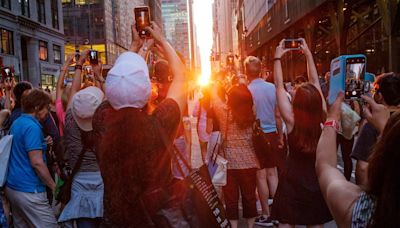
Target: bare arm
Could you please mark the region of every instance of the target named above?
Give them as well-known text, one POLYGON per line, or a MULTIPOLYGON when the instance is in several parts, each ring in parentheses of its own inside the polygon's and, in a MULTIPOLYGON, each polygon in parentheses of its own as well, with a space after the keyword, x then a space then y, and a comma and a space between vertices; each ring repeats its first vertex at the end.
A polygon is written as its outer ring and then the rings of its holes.
POLYGON ((294 126, 294 116, 292 106, 284 88, 283 78, 282 67, 280 59, 287 50, 284 49, 283 42, 285 40, 282 40, 279 45, 276 49, 274 65, 274 81, 276 88, 277 105, 281 114, 282 117, 287 126, 288 132, 291 132, 294 126))
POLYGON ((162 34, 162 33, 158 26, 153 22, 153 28, 148 27, 146 28, 152 35, 156 42, 160 44, 160 48, 163 49, 168 62, 171 68, 171 71, 174 78, 170 86, 167 96, 167 98, 170 98, 176 101, 179 107, 181 112, 181 117, 185 109, 187 96, 185 76, 185 70, 186 70, 184 65, 176 53, 176 52, 168 42, 162 34))
MULTIPOLYGON (((317 148, 316 155, 316 170, 321 190, 327 204, 333 216, 339 227, 349 227, 351 224, 351 219, 353 207, 361 192, 360 187, 346 180, 342 173, 337 168, 336 141, 337 133, 335 129, 331 127, 325 127, 322 132, 317 148)), ((328 119, 338 121, 340 118, 340 108, 343 98, 343 94, 340 94, 334 105, 332 107, 328 119)))
MULTIPOLYGON (((81 89, 81 80, 82 82, 81 76, 82 70, 80 69, 75 69, 75 72, 72 84, 68 101, 68 107, 70 107, 72 100, 73 96, 81 89)), ((82 66, 85 62, 90 51, 91 50, 85 50, 80 57, 81 58, 77 61, 76 65, 78 65, 82 66)))
POLYGON ((68 72, 68 68, 70 64, 71 64, 74 57, 74 54, 70 54, 67 59, 63 66, 61 71, 57 82, 56 93, 56 100, 57 100, 61 99, 64 89, 64 85, 63 85, 66 73, 68 72))
POLYGON ((5 109, 12 111, 11 101, 12 91, 15 85, 15 81, 14 79, 12 80, 5 80, 4 84, 5 90, 6 99, 5 100, 5 109))
POLYGON ((40 150, 33 150, 35 151, 31 151, 27 154, 29 155, 30 162, 36 173, 44 184, 49 187, 52 191, 53 192, 55 191, 56 185, 50 174, 50 173, 43 159, 43 152, 40 150))

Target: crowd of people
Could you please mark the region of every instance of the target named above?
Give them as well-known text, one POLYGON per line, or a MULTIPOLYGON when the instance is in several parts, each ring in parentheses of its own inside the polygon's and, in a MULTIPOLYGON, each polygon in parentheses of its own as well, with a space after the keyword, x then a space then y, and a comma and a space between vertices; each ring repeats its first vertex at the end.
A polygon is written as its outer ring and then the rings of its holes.
MULTIPOLYGON (((299 225, 319 227, 333 219, 339 227, 398 227, 400 179, 395 168, 400 158, 400 111, 400 75, 393 73, 382 74, 376 78, 373 89, 359 100, 347 101, 341 92, 332 106, 326 103, 329 78, 322 84, 315 66, 312 53, 303 38, 300 48, 307 61, 307 76, 288 84, 284 82, 281 60, 290 50, 285 48, 284 41, 280 42, 275 51, 273 76, 266 81, 262 77, 262 60, 250 55, 244 62, 244 74, 231 75, 224 72, 214 75, 210 84, 197 90, 198 97, 188 90, 190 82, 182 59, 168 42, 157 25, 153 24, 145 29, 152 35, 150 40, 143 39, 132 25, 132 42, 130 50, 120 55, 109 72, 103 76, 101 63, 91 65, 94 80, 82 84, 82 75, 90 50, 83 52, 77 60, 73 54, 67 58, 59 76, 55 93, 33 88, 30 83, 4 79, 2 84, 4 93, 0 115, 1 137, 8 134, 13 136, 6 183, 0 199, 0 225, 4 227, 189 227, 182 221, 179 226, 170 225, 160 212, 169 204, 180 205, 179 198, 172 203, 166 199, 165 191, 159 192, 184 176, 173 169, 175 160, 168 151, 165 138, 190 162, 192 157, 194 140, 199 140, 198 152, 204 164, 211 163, 211 138, 216 135, 222 138, 218 155, 227 159, 226 185, 216 186, 231 228, 238 227, 240 215, 239 199, 248 228, 254 225, 288 227, 299 225), (345 102, 361 117, 350 137, 344 137, 340 128, 343 109, 345 102), (149 77, 149 68, 145 60, 149 51, 160 57, 149 77), (254 139, 255 128, 261 129, 261 137, 267 147, 262 149, 254 139), (344 173, 337 169, 338 146, 343 153, 344 173), (75 69, 72 83, 64 83, 71 64, 75 69), (195 98, 195 109, 188 108, 188 97, 195 98), (354 181, 351 177, 353 169, 351 158, 357 160, 354 181), (187 118, 193 116, 197 119, 194 125, 187 118), (198 138, 192 137, 194 127, 198 138), (261 211, 256 209, 259 200, 261 211), (69 191, 65 191, 68 182, 70 186, 69 191)), ((186 217, 168 214, 179 220, 186 217)))

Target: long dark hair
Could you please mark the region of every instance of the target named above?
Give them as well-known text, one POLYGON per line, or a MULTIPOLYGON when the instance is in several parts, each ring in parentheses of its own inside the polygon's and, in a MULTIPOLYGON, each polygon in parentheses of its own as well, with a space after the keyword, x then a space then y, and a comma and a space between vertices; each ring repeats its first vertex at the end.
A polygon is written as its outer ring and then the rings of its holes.
POLYGON ((373 152, 369 159, 368 176, 369 186, 367 192, 377 198, 376 210, 372 218, 372 222, 369 227, 400 227, 400 220, 398 219, 400 214, 400 199, 399 195, 400 191, 400 175, 398 170, 400 159, 400 112, 397 112, 392 115, 387 124, 380 139, 374 148, 373 152))
POLYGON ((304 83, 296 89, 296 93, 293 100, 293 107, 295 126, 293 130, 293 135, 297 141, 297 145, 302 147, 303 151, 307 153, 315 153, 319 138, 322 132, 321 127, 321 123, 323 123, 325 119, 325 114, 323 110, 322 99, 320 94, 316 87, 309 83, 304 83))
POLYGON ((255 119, 253 111, 253 101, 252 96, 246 85, 240 84, 231 87, 228 92, 228 100, 227 104, 231 111, 233 119, 238 125, 241 129, 251 127, 255 119))

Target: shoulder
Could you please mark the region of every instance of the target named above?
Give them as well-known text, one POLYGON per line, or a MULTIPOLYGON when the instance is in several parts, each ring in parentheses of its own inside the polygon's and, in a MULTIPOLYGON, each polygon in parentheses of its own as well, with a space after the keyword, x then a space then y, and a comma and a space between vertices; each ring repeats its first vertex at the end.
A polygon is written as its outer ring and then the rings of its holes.
POLYGON ((180 110, 178 105, 176 101, 168 98, 163 101, 160 104, 154 111, 152 115, 156 117, 156 118, 167 119, 172 118, 171 121, 175 121, 180 119, 180 110))

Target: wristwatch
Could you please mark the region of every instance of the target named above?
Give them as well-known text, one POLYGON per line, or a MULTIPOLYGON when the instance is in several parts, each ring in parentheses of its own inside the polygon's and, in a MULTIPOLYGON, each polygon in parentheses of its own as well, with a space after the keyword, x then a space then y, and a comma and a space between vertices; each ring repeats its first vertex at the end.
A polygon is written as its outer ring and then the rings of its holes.
POLYGON ((336 120, 327 120, 324 124, 324 128, 326 127, 330 127, 334 128, 336 132, 339 132, 340 130, 340 125, 338 121, 336 120))

